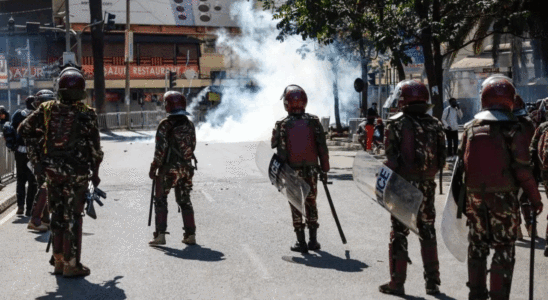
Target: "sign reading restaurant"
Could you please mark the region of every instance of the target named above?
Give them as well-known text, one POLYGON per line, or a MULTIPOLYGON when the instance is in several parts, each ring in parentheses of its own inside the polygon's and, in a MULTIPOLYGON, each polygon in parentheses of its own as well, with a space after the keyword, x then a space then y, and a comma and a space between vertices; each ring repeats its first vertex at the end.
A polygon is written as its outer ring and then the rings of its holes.
MULTIPOLYGON (((130 66, 130 79, 164 79, 167 71, 177 72, 177 78, 186 78, 185 72, 191 70, 198 74, 198 66, 194 65, 185 66, 181 65, 165 65, 161 66, 130 66)), ((105 79, 125 79, 125 66, 109 65, 104 66, 105 79)), ((10 67, 10 78, 13 80, 17 80, 28 77, 28 69, 23 67, 10 67)), ((42 68, 31 67, 31 71, 30 78, 45 79, 47 78, 42 68)), ((86 79, 93 79, 94 70, 92 65, 85 65, 81 67, 86 79)), ((7 81, 7 75, 6 77, 6 83, 7 81)))

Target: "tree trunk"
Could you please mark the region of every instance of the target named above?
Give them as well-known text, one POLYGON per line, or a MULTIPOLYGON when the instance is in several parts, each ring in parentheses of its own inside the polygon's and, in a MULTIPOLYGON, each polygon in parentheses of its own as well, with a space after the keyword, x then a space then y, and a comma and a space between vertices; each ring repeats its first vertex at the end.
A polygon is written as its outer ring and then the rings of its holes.
POLYGON ((336 129, 338 133, 342 132, 342 128, 340 120, 339 105, 338 84, 338 69, 336 65, 337 63, 338 62, 334 61, 332 63, 332 70, 334 74, 333 88, 334 100, 334 110, 336 125, 336 129))
POLYGON ((361 106, 360 117, 365 117, 368 105, 368 80, 367 76, 368 70, 368 60, 369 56, 366 56, 365 52, 365 48, 363 38, 362 38, 359 43, 361 60, 361 69, 362 73, 361 76, 364 83, 364 87, 361 94, 361 106))

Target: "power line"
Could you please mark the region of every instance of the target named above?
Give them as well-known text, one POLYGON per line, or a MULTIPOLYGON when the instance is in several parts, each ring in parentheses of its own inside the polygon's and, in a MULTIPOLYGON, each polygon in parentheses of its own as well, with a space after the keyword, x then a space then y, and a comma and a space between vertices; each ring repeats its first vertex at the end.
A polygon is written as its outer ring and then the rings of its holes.
POLYGON ((6 13, 0 13, 0 15, 6 15, 21 14, 33 12, 39 11, 52 10, 52 8, 40 8, 42 9, 38 9, 23 11, 12 12, 6 13))

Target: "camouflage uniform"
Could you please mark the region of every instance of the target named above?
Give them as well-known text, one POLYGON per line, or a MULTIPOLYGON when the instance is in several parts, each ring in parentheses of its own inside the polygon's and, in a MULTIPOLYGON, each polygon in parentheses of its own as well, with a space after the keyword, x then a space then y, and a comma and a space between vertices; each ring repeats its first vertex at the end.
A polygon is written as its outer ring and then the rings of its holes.
POLYGON ((487 299, 486 277, 487 273, 487 259, 490 247, 495 249, 491 265, 490 276, 490 299, 509 299, 510 291, 515 260, 515 244, 519 222, 519 203, 516 195, 519 186, 523 188, 525 193, 536 201, 541 198, 533 181, 527 144, 530 139, 524 125, 516 122, 497 122, 481 120, 474 120, 466 125, 459 151, 459 156, 465 163, 465 173, 467 192, 466 215, 468 217, 469 237, 468 259, 470 299, 487 299), (484 149, 486 144, 474 146, 473 142, 476 136, 480 139, 495 138, 502 139, 504 144, 496 147, 502 149, 484 149), (494 165, 494 168, 478 166, 476 159, 484 160, 485 164, 494 165), (492 177, 477 171, 479 169, 492 173, 492 177))
MULTIPOLYGON (((273 131, 271 142, 272 148, 277 148, 277 153, 283 161, 286 161, 292 169, 296 171, 301 178, 310 185, 310 191, 305 200, 306 218, 306 225, 310 229, 314 229, 319 227, 318 220, 318 212, 316 204, 318 175, 320 171, 318 160, 318 156, 321 164, 322 171, 327 172, 329 169, 329 161, 328 150, 324 131, 318 117, 310 114, 305 113, 303 114, 291 114, 282 120, 277 122, 273 131), (313 153, 312 157, 316 156, 315 161, 308 161, 304 159, 299 159, 295 153, 290 153, 288 146, 289 138, 288 131, 295 127, 295 123, 304 120, 313 130, 314 140, 305 142, 307 146, 301 151, 313 153), (310 149, 307 145, 314 145, 314 149, 310 149)), ((291 205, 293 225, 296 230, 305 228, 301 213, 291 205)))
MULTIPOLYGON (((387 125, 387 133, 385 141, 387 160, 385 164, 414 185, 423 193, 424 198, 419 210, 417 225, 419 232, 421 251, 424 267, 424 277, 427 284, 436 285, 441 284, 440 277, 436 235, 434 226, 436 213, 434 204, 436 184, 434 180, 438 170, 442 169, 445 164, 446 155, 445 136, 442 125, 440 121, 426 114, 417 114, 399 113, 390 119, 387 125), (417 138, 425 133, 428 138, 417 138)), ((410 231, 406 226, 395 218, 391 217, 392 227, 389 248, 391 283, 401 287, 405 283, 407 264, 410 260, 408 256, 408 246, 407 237, 410 231)))
MULTIPOLYGON (((541 163, 539 159, 539 148, 538 150, 539 142, 541 137, 544 132, 548 131, 548 122, 544 122, 537 128, 531 141, 530 146, 530 153, 534 167, 537 179, 541 179, 538 181, 542 181, 547 197, 548 195, 548 170, 544 170, 541 167, 541 163)), ((548 241, 548 227, 547 225, 546 234, 546 238, 548 241)), ((547 249, 545 253, 548 253, 547 249)), ((548 249, 548 244, 546 248, 548 249)), ((547 217, 548 220, 548 214, 547 217)))
POLYGON ((194 125, 185 115, 170 115, 169 117, 162 120, 158 127, 156 135, 156 146, 153 161, 151 167, 159 170, 156 182, 155 215, 156 233, 165 233, 167 228, 167 216, 168 212, 167 203, 167 198, 171 188, 175 187, 175 193, 176 201, 182 211, 182 216, 184 225, 185 235, 195 235, 195 224, 193 207, 190 198, 190 193, 192 189, 192 178, 194 174, 194 168, 191 162, 196 145, 196 137, 194 125))
POLYGON ((82 103, 62 100, 45 102, 21 124, 19 131, 25 140, 26 144, 30 146, 29 157, 35 167, 35 171, 40 177, 45 174, 50 208, 52 214, 51 227, 53 238, 53 255, 64 253, 64 261, 72 265, 79 264, 81 256, 82 228, 82 217, 85 200, 84 196, 91 178, 90 170, 97 170, 103 158, 103 153, 100 146, 100 138, 97 121, 97 115, 92 108, 82 103))
MULTIPOLYGON (((519 209, 520 213, 523 217, 525 224, 530 236, 531 236, 531 212, 532 214, 531 205, 526 193, 522 193, 518 198, 519 203, 520 205, 519 209)), ((529 116, 517 116, 518 121, 522 126, 525 134, 526 144, 529 144, 533 137, 536 129, 535 124, 529 116)), ((518 218, 519 222, 518 227, 518 238, 522 238, 521 228, 520 226, 521 222, 521 218, 518 218)))

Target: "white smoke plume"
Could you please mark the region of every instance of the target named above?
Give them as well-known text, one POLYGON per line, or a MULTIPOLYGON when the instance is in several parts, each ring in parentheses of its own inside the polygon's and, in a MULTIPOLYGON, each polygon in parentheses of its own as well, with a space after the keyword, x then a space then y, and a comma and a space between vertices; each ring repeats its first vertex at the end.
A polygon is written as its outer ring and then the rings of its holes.
MULTIPOLYGON (((269 139, 274 123, 287 115, 280 97, 286 86, 290 84, 300 85, 307 93, 309 101, 306 111, 319 117, 331 116, 331 123, 334 123, 333 75, 330 62, 318 59, 312 52, 304 58, 296 51, 305 45, 311 50, 319 47, 311 41, 304 41, 299 37, 291 37, 282 42, 276 40, 278 30, 270 12, 254 9, 251 1, 241 1, 232 5, 231 12, 242 30, 242 35, 232 36, 225 31, 218 32, 217 48, 230 49, 230 60, 250 63, 254 66, 247 76, 261 89, 255 93, 240 89, 246 82, 235 84, 238 80, 223 79, 224 88, 221 102, 217 108, 210 110, 206 116, 206 122, 199 124, 197 130, 198 141, 238 142, 264 140, 269 139)), ((345 122, 349 116, 358 115, 358 95, 353 88, 353 82, 360 74, 358 63, 344 62, 340 64, 338 77, 341 121, 345 122)), ((193 104, 199 102, 194 99, 193 104)))

